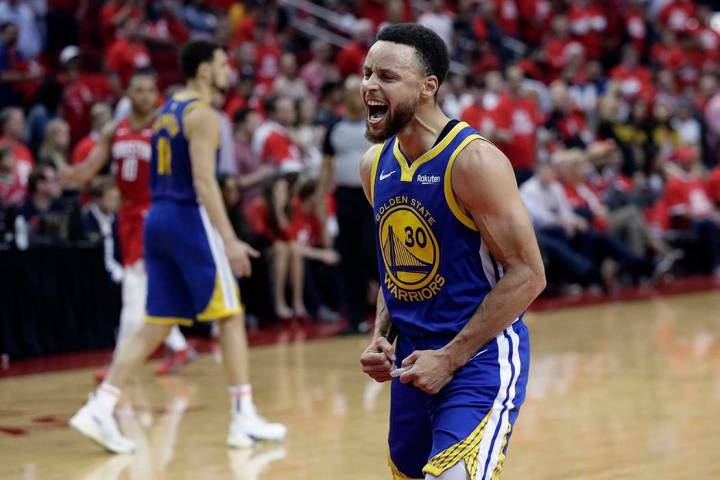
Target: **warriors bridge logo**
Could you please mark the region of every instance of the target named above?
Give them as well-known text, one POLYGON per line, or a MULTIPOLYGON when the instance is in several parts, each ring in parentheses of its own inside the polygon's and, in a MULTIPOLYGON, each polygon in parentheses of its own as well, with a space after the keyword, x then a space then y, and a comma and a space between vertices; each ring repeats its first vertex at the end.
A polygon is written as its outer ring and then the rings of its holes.
POLYGON ((445 283, 445 279, 437 273, 440 263, 440 252, 438 242, 431 227, 435 223, 435 219, 422 203, 415 199, 411 199, 406 196, 397 196, 387 200, 376 212, 379 239, 385 270, 384 284, 395 298, 402 301, 420 301, 432 299, 445 283))

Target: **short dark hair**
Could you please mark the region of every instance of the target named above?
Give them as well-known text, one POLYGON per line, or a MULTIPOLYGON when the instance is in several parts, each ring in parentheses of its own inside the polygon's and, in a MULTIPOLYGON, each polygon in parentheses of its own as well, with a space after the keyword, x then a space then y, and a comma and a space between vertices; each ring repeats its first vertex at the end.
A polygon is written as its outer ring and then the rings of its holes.
POLYGON ((150 77, 157 80, 157 74, 155 70, 151 67, 142 67, 144 68, 137 69, 131 76, 128 83, 132 83, 133 79, 140 77, 150 77))
POLYGON ((198 39, 190 41, 184 45, 180 52, 179 61, 182 72, 186 79, 190 79, 195 78, 198 69, 201 64, 207 62, 212 62, 215 51, 223 49, 219 44, 206 40, 198 39))
POLYGON ((412 23, 401 23, 390 25, 382 29, 377 36, 377 41, 386 41, 410 46, 414 48, 421 62, 425 68, 426 75, 433 75, 437 77, 439 84, 442 84, 446 79, 449 68, 449 56, 447 47, 445 43, 436 33, 429 29, 420 25, 412 23))
POLYGON ((233 116, 233 122, 236 126, 237 125, 244 123, 251 111, 249 108, 238 108, 235 112, 233 116))
POLYGON ((43 162, 35 166, 29 175, 28 180, 28 185, 29 193, 33 194, 37 191, 37 187, 40 182, 46 180, 45 174, 47 169, 57 170, 53 167, 55 166, 49 163, 43 162))

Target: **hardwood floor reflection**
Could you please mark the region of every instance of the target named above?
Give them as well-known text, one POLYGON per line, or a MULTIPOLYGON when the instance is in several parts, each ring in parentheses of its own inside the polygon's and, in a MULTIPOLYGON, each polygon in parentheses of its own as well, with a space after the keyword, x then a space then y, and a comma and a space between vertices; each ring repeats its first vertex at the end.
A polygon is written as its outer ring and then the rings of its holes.
MULTIPOLYGON (((229 407, 217 355, 204 355, 179 377, 156 380, 147 367, 128 393, 133 405, 118 411, 122 429, 141 446, 135 456, 111 456, 65 427, 65 423, 93 386, 90 369, 10 378, 0 381, 0 478, 109 480, 132 479, 389 479, 386 458, 388 387, 368 382, 359 369, 358 356, 368 340, 357 337, 308 342, 290 336, 284 344, 252 349, 251 360, 256 400, 265 416, 289 424, 289 436, 285 444, 268 444, 252 450, 229 450, 224 447, 229 407)), ((720 479, 720 294, 706 293, 539 313, 528 315, 533 352, 528 395, 512 439, 503 479, 720 479)))

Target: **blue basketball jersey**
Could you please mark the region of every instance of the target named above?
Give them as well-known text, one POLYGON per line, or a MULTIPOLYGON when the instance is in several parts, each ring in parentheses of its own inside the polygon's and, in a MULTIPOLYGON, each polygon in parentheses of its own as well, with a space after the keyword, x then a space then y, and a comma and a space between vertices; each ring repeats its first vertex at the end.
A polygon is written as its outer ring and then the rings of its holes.
POLYGON ((193 181, 188 138, 184 134, 183 117, 191 110, 207 103, 191 92, 183 92, 175 95, 164 104, 154 125, 154 131, 152 139, 151 174, 151 189, 153 201, 162 200, 170 200, 182 203, 198 204, 193 181))
POLYGON ((452 191, 451 170, 457 155, 473 140, 485 140, 465 122, 458 122, 428 151, 409 165, 401 151, 396 137, 389 138, 376 153, 371 174, 371 193, 377 233, 376 241, 379 270, 385 300, 392 319, 402 334, 418 337, 434 334, 454 335, 462 329, 502 274, 502 268, 495 260, 482 240, 472 219, 459 208, 452 191))

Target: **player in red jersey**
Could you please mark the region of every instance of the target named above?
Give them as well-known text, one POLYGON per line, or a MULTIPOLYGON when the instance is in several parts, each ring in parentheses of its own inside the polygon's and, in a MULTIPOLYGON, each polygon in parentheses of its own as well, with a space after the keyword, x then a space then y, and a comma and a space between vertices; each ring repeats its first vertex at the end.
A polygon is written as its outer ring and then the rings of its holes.
MULTIPOLYGON (((135 73, 130 80, 127 93, 131 103, 131 112, 129 116, 106 127, 96 145, 85 162, 62 172, 64 183, 84 184, 95 176, 112 160, 112 169, 123 198, 118 221, 120 245, 124 270, 122 290, 122 309, 117 340, 118 344, 143 323, 147 285, 147 280, 143 258, 143 237, 144 217, 150 206, 150 195, 149 184, 152 128, 158 96, 158 91, 155 74, 149 70, 143 70, 135 73)), ((172 353, 156 369, 157 374, 175 373, 192 354, 184 337, 176 325, 171 331, 165 343, 172 353)), ((95 375, 101 381, 104 377, 104 369, 95 375)))

